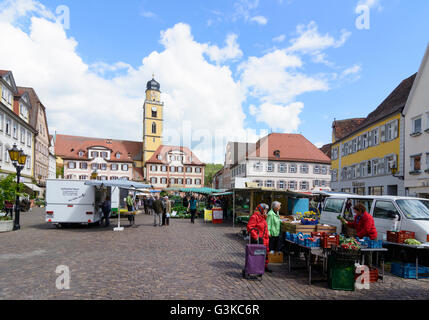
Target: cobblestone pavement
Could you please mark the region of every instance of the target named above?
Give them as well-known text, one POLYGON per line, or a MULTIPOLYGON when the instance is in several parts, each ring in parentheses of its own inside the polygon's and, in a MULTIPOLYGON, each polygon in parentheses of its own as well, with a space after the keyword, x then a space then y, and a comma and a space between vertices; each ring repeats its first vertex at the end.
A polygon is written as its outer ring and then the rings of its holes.
MULTIPOLYGON (((188 220, 172 220, 169 227, 152 227, 153 216, 137 215, 135 227, 126 227, 123 232, 113 232, 111 228, 99 227, 88 227, 57 229, 44 223, 44 211, 37 209, 31 213, 22 213, 22 227, 20 231, 0 234, 0 299, 180 299, 221 299, 236 300, 281 299, 285 300, 308 299, 429 299, 429 280, 415 280, 403 279, 387 274, 384 283, 372 284, 370 290, 350 292, 329 290, 326 282, 307 285, 307 272, 298 270, 288 273, 286 264, 272 265, 273 273, 264 275, 263 280, 244 280, 241 275, 244 262, 245 241, 236 235, 240 229, 227 225, 204 224, 199 218, 193 226, 188 220), (56 267, 63 264, 71 268, 70 290, 56 290, 56 267)), ((124 218, 124 225, 129 225, 124 218)))

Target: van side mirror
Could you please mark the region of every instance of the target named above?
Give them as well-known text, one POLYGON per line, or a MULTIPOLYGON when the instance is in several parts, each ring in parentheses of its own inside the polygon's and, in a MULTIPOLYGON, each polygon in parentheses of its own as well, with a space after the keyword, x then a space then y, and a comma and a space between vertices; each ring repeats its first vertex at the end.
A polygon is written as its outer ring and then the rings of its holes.
POLYGON ((390 211, 388 211, 388 217, 393 219, 397 218, 398 222, 400 220, 400 216, 398 212, 390 211))

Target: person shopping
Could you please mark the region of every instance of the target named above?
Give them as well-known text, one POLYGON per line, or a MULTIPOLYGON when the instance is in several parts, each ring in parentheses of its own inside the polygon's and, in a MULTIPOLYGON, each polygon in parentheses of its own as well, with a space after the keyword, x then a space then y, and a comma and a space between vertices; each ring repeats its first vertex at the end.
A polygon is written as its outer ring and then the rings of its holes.
POLYGON ((268 261, 269 239, 269 234, 268 227, 266 219, 267 219, 267 213, 270 207, 266 204, 261 204, 257 206, 255 211, 250 218, 247 226, 247 230, 250 235, 251 239, 250 238, 251 243, 256 244, 262 244, 266 246, 267 251, 265 263, 265 272, 271 273, 272 271, 268 267, 268 261), (259 236, 257 231, 252 229, 257 229, 259 232, 259 236))
POLYGON ((163 206, 161 200, 159 199, 159 195, 156 195, 155 197, 155 201, 153 202, 154 218, 154 225, 156 228, 157 224, 157 217, 158 219, 158 225, 161 226, 163 226, 162 225, 163 206))
POLYGON ((273 253, 279 251, 279 239, 281 228, 281 221, 279 216, 279 212, 281 207, 281 203, 275 200, 272 204, 272 209, 268 212, 267 219, 267 223, 269 234, 269 250, 273 253))
MULTIPOLYGON (((354 228, 358 237, 362 239, 362 238, 367 237, 372 240, 376 240, 378 235, 375 225, 373 217, 367 212, 366 208, 363 204, 359 203, 353 207, 354 214, 355 212, 355 217, 353 222, 349 222, 342 217, 339 217, 343 224, 345 224, 352 228, 354 228)), ((372 265, 372 256, 371 252, 367 252, 369 253, 365 253, 365 259, 370 266, 372 265)))

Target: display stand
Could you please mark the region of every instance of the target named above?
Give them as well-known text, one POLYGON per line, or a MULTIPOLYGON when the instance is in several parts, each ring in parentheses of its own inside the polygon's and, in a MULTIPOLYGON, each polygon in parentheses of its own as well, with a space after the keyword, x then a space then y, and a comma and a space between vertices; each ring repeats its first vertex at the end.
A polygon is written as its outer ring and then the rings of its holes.
POLYGON ((113 231, 123 231, 124 229, 124 227, 121 227, 120 224, 120 210, 118 210, 118 227, 114 228, 113 231))
POLYGON ((212 220, 213 224, 219 224, 223 223, 223 208, 213 207, 212 212, 212 220))

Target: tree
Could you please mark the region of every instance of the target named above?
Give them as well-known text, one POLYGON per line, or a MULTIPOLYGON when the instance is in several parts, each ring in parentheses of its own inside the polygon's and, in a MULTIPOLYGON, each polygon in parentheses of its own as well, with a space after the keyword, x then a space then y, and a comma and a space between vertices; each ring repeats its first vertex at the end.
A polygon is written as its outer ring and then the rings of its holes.
POLYGON ((5 201, 9 201, 10 202, 15 203, 17 195, 22 196, 25 194, 23 192, 24 188, 24 183, 20 183, 17 189, 16 176, 16 174, 11 174, 3 178, 0 178, 0 211, 4 211, 4 205, 5 201))
POLYGON ((205 186, 207 187, 211 187, 213 181, 213 177, 215 173, 216 173, 223 168, 223 165, 219 164, 207 164, 205 168, 205 186))

